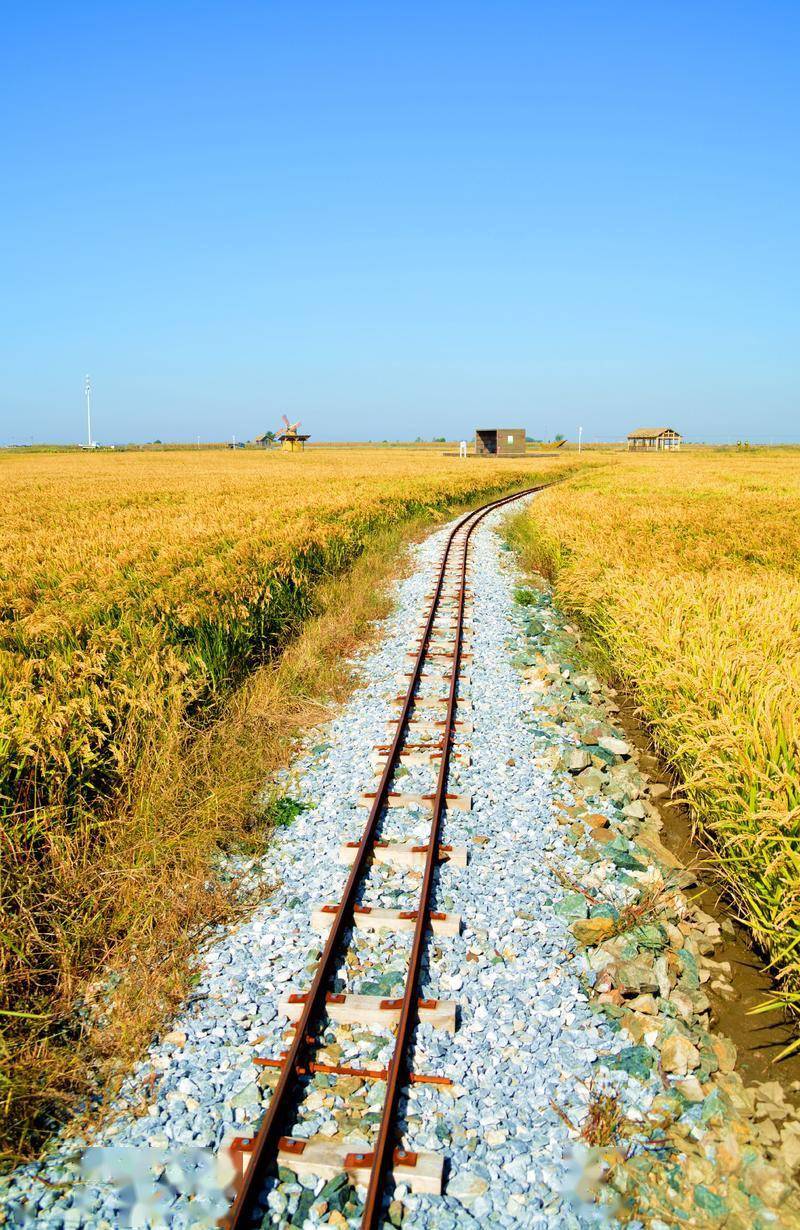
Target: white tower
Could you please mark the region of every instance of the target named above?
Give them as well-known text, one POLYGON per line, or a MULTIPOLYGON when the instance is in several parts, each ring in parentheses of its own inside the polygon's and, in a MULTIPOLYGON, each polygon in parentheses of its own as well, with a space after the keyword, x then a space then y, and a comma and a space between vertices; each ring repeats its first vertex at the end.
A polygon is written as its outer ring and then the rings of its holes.
POLYGON ((91 420, 91 385, 88 373, 85 379, 85 390, 87 413, 87 446, 92 449, 91 420))

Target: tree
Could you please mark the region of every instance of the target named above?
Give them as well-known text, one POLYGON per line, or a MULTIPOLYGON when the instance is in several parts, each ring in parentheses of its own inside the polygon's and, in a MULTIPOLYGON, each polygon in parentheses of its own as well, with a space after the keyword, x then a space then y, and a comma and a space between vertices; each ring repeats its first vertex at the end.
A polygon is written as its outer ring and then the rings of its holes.
POLYGON ((554 443, 560 443, 565 440, 565 436, 561 433, 557 433, 554 437, 554 443))

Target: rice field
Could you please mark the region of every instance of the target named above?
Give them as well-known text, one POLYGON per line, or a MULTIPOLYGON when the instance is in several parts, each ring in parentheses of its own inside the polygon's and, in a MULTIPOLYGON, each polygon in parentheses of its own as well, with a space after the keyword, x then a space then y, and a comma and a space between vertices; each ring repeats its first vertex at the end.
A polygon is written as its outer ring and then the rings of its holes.
POLYGON ((1 691, 0 696, 0 797, 4 806, 31 810, 82 805, 108 793, 136 760, 142 732, 172 706, 191 711, 219 693, 271 647, 307 609, 309 585, 315 576, 337 571, 357 555, 372 530, 413 513, 479 497, 507 484, 525 482, 530 465, 501 463, 482 469, 438 456, 361 452, 344 455, 198 454, 8 457, 2 463, 4 507, 0 530, 1 691))
MULTIPOLYGON (((0 864, 0 1101, 6 1113, 5 1141, 16 1155, 35 1143, 54 1098, 68 1098, 82 1086, 80 1051, 87 1014, 81 1007, 93 971, 135 930, 140 951, 150 952, 148 932, 167 923, 157 895, 174 895, 171 921, 177 933, 189 935, 203 910, 182 893, 181 877, 191 872, 201 894, 215 843, 226 828, 225 776, 237 777, 230 755, 192 766, 203 788, 188 798, 149 789, 156 769, 171 780, 190 775, 191 749, 253 670, 288 643, 314 612, 318 585, 349 568, 377 536, 415 516, 429 516, 564 472, 562 460, 465 462, 426 450, 354 450, 293 456, 270 452, 54 453, 0 455, 0 802, 2 849, 0 864)), ((251 719, 235 756, 250 757, 248 771, 257 779, 251 719)))
POLYGON ((604 464, 545 494, 513 530, 532 564, 554 581, 560 604, 581 621, 615 673, 635 697, 657 747, 680 781, 731 901, 772 963, 781 1000, 800 1006, 800 452, 762 450, 750 454, 685 452, 657 457, 607 457, 604 464))

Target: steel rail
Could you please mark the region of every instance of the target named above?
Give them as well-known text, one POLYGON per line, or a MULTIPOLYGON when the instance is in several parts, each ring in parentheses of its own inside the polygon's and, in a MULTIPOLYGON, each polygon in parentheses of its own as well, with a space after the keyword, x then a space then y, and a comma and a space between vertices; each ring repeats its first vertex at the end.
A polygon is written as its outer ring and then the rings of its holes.
MULTIPOLYGON (((425 863, 403 1001, 392 1058, 389 1064, 386 1090, 377 1141, 373 1149, 370 1176, 361 1222, 361 1230, 375 1230, 381 1218, 384 1185, 393 1155, 397 1103, 407 1064, 407 1050, 414 1024, 420 971, 429 922, 430 902, 437 857, 441 819, 445 804, 451 751, 454 738, 459 672, 462 649, 468 555, 472 531, 488 513, 529 492, 523 492, 486 506, 467 518, 461 552, 457 620, 443 741, 443 749, 438 773, 425 863)), ((448 553, 462 526, 461 522, 448 541, 448 553)))
MULTIPOLYGON (((543 489, 544 483, 489 503, 463 516, 452 529, 448 537, 428 615, 395 732, 361 838, 321 956, 276 1085, 252 1146, 251 1156, 231 1208, 220 1224, 230 1230, 249 1230, 266 1171, 277 1158, 282 1128, 303 1067, 308 1070, 308 1053, 317 1041, 309 1032, 313 1020, 324 1010, 326 987, 333 972, 340 941, 353 916, 357 888, 372 851, 376 829, 397 765, 436 618, 454 541, 462 528, 467 527, 461 570, 458 633, 450 685, 444 743, 433 810, 432 835, 427 854, 423 888, 425 907, 418 910, 412 952, 416 954, 414 969, 409 973, 397 1037, 407 1038, 412 1027, 413 991, 417 984, 435 857, 431 852, 438 829, 447 778, 448 758, 454 734, 453 719, 461 649, 468 540, 475 525, 487 514, 508 503, 543 489)), ((374 1227, 380 1212, 380 1192, 390 1156, 391 1120, 396 1106, 403 1057, 396 1046, 388 1073, 387 1090, 361 1229, 374 1227)))

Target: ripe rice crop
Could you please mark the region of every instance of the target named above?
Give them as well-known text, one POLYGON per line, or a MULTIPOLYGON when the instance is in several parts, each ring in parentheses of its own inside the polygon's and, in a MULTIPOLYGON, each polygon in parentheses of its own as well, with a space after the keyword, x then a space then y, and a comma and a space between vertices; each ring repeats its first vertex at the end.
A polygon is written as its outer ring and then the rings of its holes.
POLYGON ((439 457, 360 453, 343 456, 228 455, 224 453, 10 458, 3 463, 4 513, 0 530, 2 637, 2 692, 0 696, 0 797, 5 805, 31 809, 82 804, 109 790, 136 758, 141 730, 171 706, 196 708, 233 681, 307 610, 309 582, 317 575, 336 571, 359 552, 371 529, 421 510, 487 494, 501 485, 524 481, 531 468, 524 464, 481 469, 439 457))
POLYGON ((543 495, 513 530, 531 564, 554 580, 560 605, 580 619, 620 679, 632 690, 658 749, 680 779, 731 900, 774 965, 782 1002, 800 1004, 800 457, 793 451, 744 454, 687 452, 656 457, 620 456, 543 495))
MULTIPOLYGON (((141 785, 159 764, 177 778, 187 769, 187 748, 214 719, 246 674, 287 642, 314 610, 316 585, 351 565, 373 539, 395 524, 540 481, 565 469, 558 457, 542 464, 519 459, 462 462, 429 452, 355 449, 337 453, 197 452, 7 455, 0 459, 0 810, 2 815, 0 1017, 7 1029, 0 1041, 0 1090, 10 1122, 5 1139, 23 1148, 51 1095, 80 1087, 71 1059, 82 1029, 72 1010, 94 967, 124 934, 138 927, 137 940, 164 921, 142 899, 164 888, 151 871, 160 864, 177 869, 168 889, 186 912, 180 926, 187 934, 198 921, 179 896, 187 845, 202 838, 205 859, 227 819, 218 800, 211 833, 198 833, 199 814, 175 816, 170 808, 139 807, 141 785)), ((207 878, 199 855, 193 873, 200 886, 207 878)), ((216 762, 216 778, 228 770, 216 762)))

